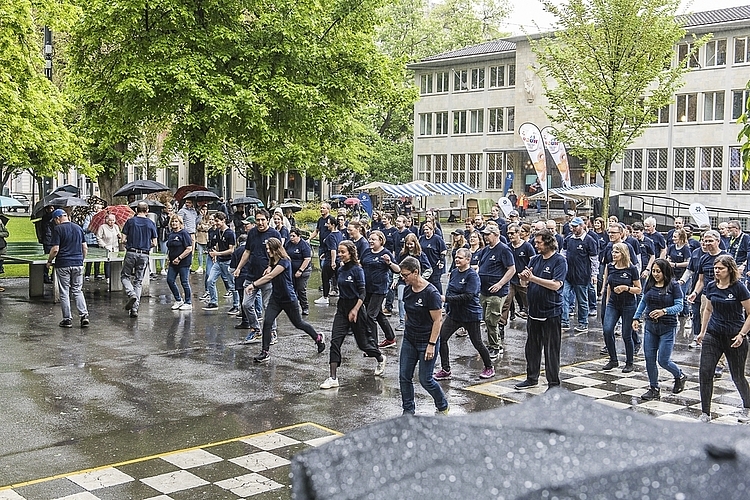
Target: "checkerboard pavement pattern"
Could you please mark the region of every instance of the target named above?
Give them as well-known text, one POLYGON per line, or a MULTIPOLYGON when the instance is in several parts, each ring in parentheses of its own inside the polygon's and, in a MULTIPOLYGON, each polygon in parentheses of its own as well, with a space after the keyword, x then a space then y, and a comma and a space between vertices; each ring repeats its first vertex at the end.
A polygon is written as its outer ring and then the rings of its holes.
POLYGON ((289 477, 291 458, 303 450, 321 445, 342 435, 313 423, 304 423, 267 432, 206 445, 128 461, 121 463, 0 488, 0 500, 175 500, 200 499, 215 500, 246 499, 261 500, 292 497, 289 477))
MULTIPOLYGON (((630 373, 622 373, 623 364, 610 371, 601 371, 608 359, 601 359, 577 363, 561 367, 561 383, 563 388, 594 399, 598 402, 615 408, 648 414, 660 419, 683 421, 697 421, 701 414, 698 374, 698 367, 680 364, 681 369, 689 376, 684 391, 679 394, 671 394, 674 380, 671 374, 659 366, 659 378, 662 398, 658 401, 642 401, 639 397, 649 389, 648 377, 643 362, 636 363, 636 370, 630 373)), ((711 408, 712 423, 738 424, 735 414, 742 408, 741 399, 730 377, 726 368, 721 379, 714 379, 714 390, 711 408)), ((468 390, 502 399, 507 402, 519 403, 544 392, 547 388, 543 371, 538 384, 535 388, 520 390, 513 389, 515 384, 526 379, 525 375, 497 380, 468 387, 468 390)))

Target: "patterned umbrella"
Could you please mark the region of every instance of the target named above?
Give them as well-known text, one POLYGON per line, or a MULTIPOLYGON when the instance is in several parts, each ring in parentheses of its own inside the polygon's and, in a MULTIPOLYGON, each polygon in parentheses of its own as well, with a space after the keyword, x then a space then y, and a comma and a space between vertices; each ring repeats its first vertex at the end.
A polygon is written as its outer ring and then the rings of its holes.
POLYGON ((108 204, 105 200, 97 196, 91 195, 86 200, 88 205, 84 206, 78 206, 73 209, 71 220, 82 228, 85 221, 88 216, 97 212, 95 208, 96 205, 100 205, 105 208, 108 204))
POLYGON ((176 200, 181 202, 184 197, 191 192, 201 190, 207 190, 206 186, 202 186, 194 184, 191 184, 180 187, 174 194, 174 197, 176 200))
POLYGON ((110 214, 114 215, 116 219, 116 224, 121 228, 127 220, 134 215, 134 211, 126 205, 112 205, 94 214, 89 224, 89 230, 94 233, 95 233, 101 225, 105 223, 106 216, 110 214))

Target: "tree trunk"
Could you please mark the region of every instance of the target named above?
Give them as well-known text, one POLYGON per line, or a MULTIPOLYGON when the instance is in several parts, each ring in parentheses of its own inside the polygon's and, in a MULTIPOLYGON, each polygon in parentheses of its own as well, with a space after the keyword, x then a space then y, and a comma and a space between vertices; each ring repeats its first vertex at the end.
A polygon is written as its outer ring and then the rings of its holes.
POLYGON ((603 171, 603 190, 602 213, 602 217, 605 222, 605 230, 606 228, 606 222, 609 216, 610 201, 611 173, 611 168, 613 161, 612 159, 607 159, 603 171))
POLYGON ((124 204, 126 199, 119 197, 116 200, 113 195, 118 189, 128 182, 126 165, 122 159, 122 155, 125 151, 126 145, 122 142, 115 144, 114 148, 118 155, 118 159, 114 160, 112 164, 107 165, 103 171, 99 173, 96 180, 99 187, 99 196, 108 202, 108 204, 124 204))

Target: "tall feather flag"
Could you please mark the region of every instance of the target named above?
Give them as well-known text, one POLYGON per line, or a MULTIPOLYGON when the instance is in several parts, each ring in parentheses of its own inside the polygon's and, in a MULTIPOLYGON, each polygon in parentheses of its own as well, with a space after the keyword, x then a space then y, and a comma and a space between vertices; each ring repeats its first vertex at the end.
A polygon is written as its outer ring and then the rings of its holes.
POLYGON ((566 151, 564 144, 557 139, 554 129, 548 126, 543 128, 541 132, 543 141, 545 146, 550 153, 561 175, 562 181, 562 185, 565 187, 571 187, 571 182, 570 171, 566 151))
POLYGON ((547 170, 544 144, 538 127, 532 123, 526 122, 521 125, 519 129, 519 134, 524 143, 535 170, 543 191, 547 191, 547 170))

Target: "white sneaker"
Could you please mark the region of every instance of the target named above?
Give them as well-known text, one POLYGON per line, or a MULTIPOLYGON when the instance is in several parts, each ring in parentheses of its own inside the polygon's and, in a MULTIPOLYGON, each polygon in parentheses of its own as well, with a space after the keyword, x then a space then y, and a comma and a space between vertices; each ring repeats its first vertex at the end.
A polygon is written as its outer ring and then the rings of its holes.
POLYGON ((174 310, 178 310, 184 303, 184 301, 180 300, 181 301, 176 301, 172 304, 171 309, 174 310))
POLYGON ((331 377, 328 377, 320 386, 321 389, 326 389, 337 388, 339 387, 339 383, 338 379, 335 379, 331 377))
POLYGON ((710 422, 711 418, 708 414, 702 413, 699 418, 698 420, 701 422, 706 423, 710 422))
POLYGON ((329 299, 325 297, 320 297, 314 301, 315 304, 320 305, 329 305, 329 299))
POLYGON ((203 274, 204 272, 203 267, 201 266, 197 268, 196 271, 197 274, 203 274))
POLYGON ((184 311, 192 310, 193 308, 191 303, 183 303, 179 308, 179 310, 184 311))
POLYGON ((693 340, 688 346, 689 349, 700 349, 701 345, 702 344, 698 344, 696 340, 693 340))
POLYGON ((746 423, 750 422, 750 409, 746 408, 742 408, 736 415, 738 423, 746 423))
POLYGON ((166 276, 167 274, 167 269, 165 268, 161 270, 160 274, 166 276))
POLYGON ((382 361, 378 362, 376 367, 374 371, 374 375, 377 376, 381 376, 384 374, 386 362, 386 358, 383 354, 382 359, 382 361))

